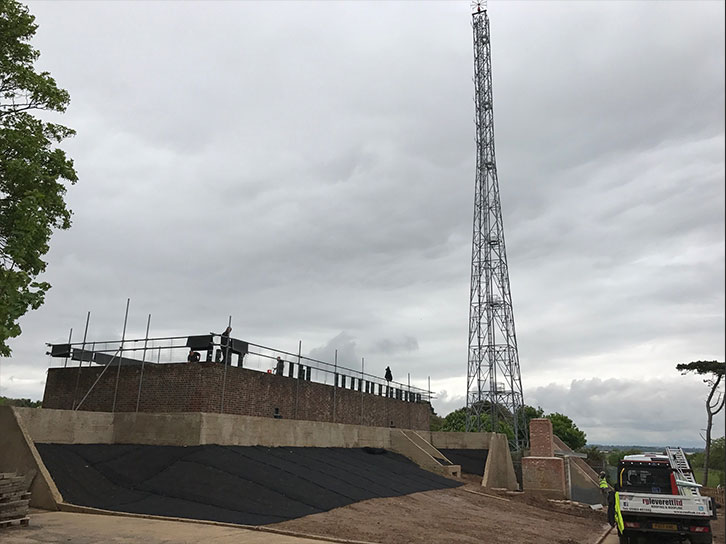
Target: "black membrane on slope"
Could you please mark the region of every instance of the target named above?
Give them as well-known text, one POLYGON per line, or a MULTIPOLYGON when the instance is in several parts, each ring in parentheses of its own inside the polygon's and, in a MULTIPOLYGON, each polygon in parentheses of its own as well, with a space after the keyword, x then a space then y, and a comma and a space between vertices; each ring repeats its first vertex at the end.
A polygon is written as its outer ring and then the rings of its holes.
POLYGON ((458 487, 461 483, 423 470, 401 455, 378 449, 266 447, 252 447, 208 445, 187 447, 165 446, 89 444, 35 444, 66 503, 125 512, 208 520, 251 525, 271 524, 329 510, 367 499, 397 496, 423 491, 458 487))

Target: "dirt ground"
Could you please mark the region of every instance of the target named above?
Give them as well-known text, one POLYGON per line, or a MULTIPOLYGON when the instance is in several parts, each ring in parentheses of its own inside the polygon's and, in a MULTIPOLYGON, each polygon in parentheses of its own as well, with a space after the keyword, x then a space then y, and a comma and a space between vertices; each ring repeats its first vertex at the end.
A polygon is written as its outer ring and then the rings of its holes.
MULTIPOLYGON (((564 544, 595 544, 607 528, 603 513, 568 503, 548 501, 500 491, 485 490, 474 482, 460 488, 425 492, 393 498, 367 500, 322 513, 274 525, 278 529, 329 538, 396 544, 406 543, 437 544, 461 543, 564 544)), ((102 515, 32 510, 28 527, 14 526, 0 530, 0 542, 10 544, 95 544, 100 542, 122 544, 197 544, 201 542, 248 544, 303 544, 321 541, 241 528, 186 522, 134 518, 121 515, 102 515)), ((715 543, 724 543, 724 515, 720 507, 718 520, 712 522, 715 543)), ((601 544, 618 544, 617 534, 612 533, 601 544)), ((664 544, 656 538, 647 544, 664 544)))
POLYGON ((37 510, 33 509, 30 513, 30 523, 26 526, 21 526, 16 523, 9 527, 0 528, 0 543, 5 544, 198 544, 323 544, 323 541, 227 526, 222 526, 182 521, 165 521, 118 515, 106 515, 37 510))
POLYGON ((453 489, 429 491, 398 497, 367 500, 322 513, 273 525, 271 527, 314 535, 387 544, 470 544, 594 544, 608 527, 605 512, 567 502, 555 502, 502 490, 494 491, 482 488, 478 483, 470 480, 465 486, 453 489))

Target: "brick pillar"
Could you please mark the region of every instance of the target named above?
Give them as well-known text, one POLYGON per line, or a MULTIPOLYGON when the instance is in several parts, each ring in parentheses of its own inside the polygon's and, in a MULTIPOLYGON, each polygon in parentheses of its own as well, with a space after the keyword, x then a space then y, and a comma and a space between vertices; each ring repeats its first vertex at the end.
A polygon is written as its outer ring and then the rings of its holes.
POLYGON ((564 459, 554 457, 554 448, 552 424, 550 420, 543 418, 530 420, 530 456, 522 459, 523 491, 551 498, 560 499, 567 498, 568 491, 566 487, 564 459))
POLYGON ((535 457, 554 457, 554 449, 552 423, 549 419, 543 418, 530 419, 530 456, 535 457))

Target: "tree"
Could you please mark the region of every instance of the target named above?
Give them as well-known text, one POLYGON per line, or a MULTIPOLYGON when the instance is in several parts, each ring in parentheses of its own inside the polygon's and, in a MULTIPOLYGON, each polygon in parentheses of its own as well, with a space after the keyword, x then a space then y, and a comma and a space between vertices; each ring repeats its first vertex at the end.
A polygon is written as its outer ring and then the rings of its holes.
MULTIPOLYGON (((443 420, 442 431, 451 432, 466 432, 467 409, 463 407, 449 413, 443 420)), ((491 423, 489 413, 482 412, 480 415, 481 427, 483 431, 491 432, 491 423)))
POLYGON ((593 446, 587 446, 581 447, 578 451, 587 455, 585 461, 590 467, 599 472, 599 471, 604 470, 606 463, 606 457, 604 453, 596 446, 592 445, 593 446))
POLYGON ((47 267, 42 258, 48 251, 53 228, 66 229, 70 227, 70 213, 65 202, 66 184, 74 184, 78 179, 71 160, 62 151, 53 146, 76 133, 68 127, 38 119, 30 112, 45 111, 64 112, 70 100, 68 92, 58 87, 48 72, 36 72, 33 66, 40 54, 29 42, 35 34, 37 26, 27 7, 14 0, 0 0, 0 356, 9 356, 11 351, 6 341, 21 334, 18 319, 31 309, 37 309, 43 302, 49 283, 35 280, 47 267))
POLYGON ((726 363, 715 361, 696 361, 688 363, 682 363, 675 366, 683 374, 691 372, 707 377, 703 380, 709 387, 709 393, 706 398, 707 424, 706 428, 704 464, 704 475, 703 484, 707 485, 711 448, 711 435, 713 419, 724 407, 724 403, 726 399, 722 391, 719 390, 719 386, 726 372, 726 363))
MULTIPOLYGON (((712 439, 710 448, 709 469, 716 469, 720 471, 724 471, 724 464, 726 463, 725 446, 725 438, 723 437, 712 439)), ((699 451, 688 455, 689 461, 692 467, 703 467, 705 460, 705 451, 699 451)))
POLYGON ((11 398, 0 396, 0 406, 9 406, 26 407, 37 408, 42 406, 42 401, 32 401, 31 399, 23 398, 19 399, 11 398))
POLYGON ((524 419, 525 423, 528 427, 531 419, 540 418, 544 417, 544 410, 540 407, 535 408, 528 405, 523 405, 524 419))
POLYGON ((719 438, 711 441, 709 466, 712 468, 723 470, 726 464, 726 437, 723 436, 719 438))
POLYGON ((432 405, 429 403, 430 413, 430 431, 441 431, 444 423, 444 418, 437 415, 432 405))
POLYGON ((560 413, 552 413, 544 416, 552 422, 553 433, 569 447, 574 451, 586 445, 586 434, 578 428, 570 418, 560 413))
POLYGON ((526 443, 529 433, 529 426, 531 419, 544 417, 544 412, 541 407, 535 408, 526 404, 519 408, 520 412, 518 412, 520 419, 519 420, 523 422, 523 426, 519 430, 519 440, 526 443))
MULTIPOLYGON (((439 430, 449 432, 466 432, 467 410, 465 406, 450 413, 444 418, 442 427, 439 430)), ((489 413, 483 412, 480 415, 481 427, 482 431, 488 432, 492 432, 492 427, 489 413)), ((499 421, 499 432, 503 433, 511 440, 514 435, 513 429, 508 422, 499 421)))

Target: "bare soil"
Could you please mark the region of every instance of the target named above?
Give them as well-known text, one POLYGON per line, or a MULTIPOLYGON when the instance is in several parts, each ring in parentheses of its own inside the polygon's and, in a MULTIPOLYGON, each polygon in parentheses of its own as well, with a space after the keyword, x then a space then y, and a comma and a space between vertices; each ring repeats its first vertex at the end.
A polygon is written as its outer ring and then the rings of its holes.
POLYGON ((465 486, 452 489, 429 491, 397 497, 366 500, 326 512, 276 524, 269 527, 326 537, 389 544, 459 544, 594 544, 608 527, 605 512, 567 501, 557 502, 524 494, 482 488, 477 482, 469 480, 465 486))

